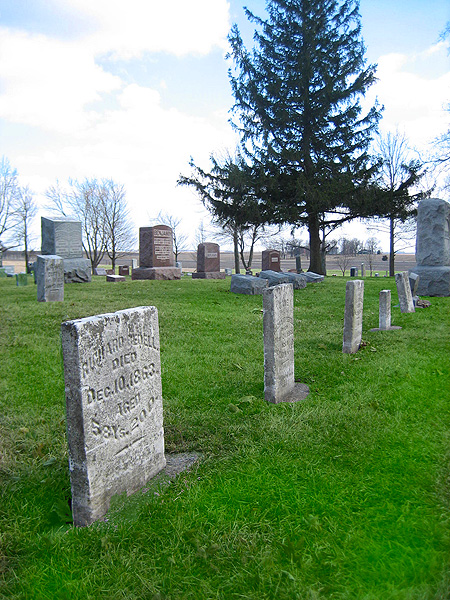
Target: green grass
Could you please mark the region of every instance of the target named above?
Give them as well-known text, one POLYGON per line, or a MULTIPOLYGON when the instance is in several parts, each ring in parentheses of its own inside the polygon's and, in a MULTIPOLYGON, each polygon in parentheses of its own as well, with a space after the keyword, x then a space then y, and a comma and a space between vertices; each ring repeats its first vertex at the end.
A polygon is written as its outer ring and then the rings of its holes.
POLYGON ((151 599, 281 599, 442 600, 450 598, 450 419, 449 298, 431 298, 432 307, 403 315, 393 307, 392 324, 403 326, 400 331, 370 333, 378 324, 378 293, 389 288, 396 305, 395 281, 383 278, 365 280, 363 347, 355 356, 341 352, 346 277, 335 277, 294 292, 296 378, 309 385, 312 393, 302 404, 268 405, 263 398, 262 298, 230 294, 228 281, 193 281, 187 277, 178 282, 130 282, 112 285, 97 277, 90 285, 66 285, 64 303, 37 303, 35 285, 17 288, 11 279, 0 279, 0 598, 31 599, 151 599), (78 530, 70 525, 68 460, 65 433, 63 366, 60 344, 61 321, 142 305, 158 306, 160 324, 166 452, 198 451, 204 460, 167 486, 152 485, 130 497, 116 499, 106 521, 78 530))

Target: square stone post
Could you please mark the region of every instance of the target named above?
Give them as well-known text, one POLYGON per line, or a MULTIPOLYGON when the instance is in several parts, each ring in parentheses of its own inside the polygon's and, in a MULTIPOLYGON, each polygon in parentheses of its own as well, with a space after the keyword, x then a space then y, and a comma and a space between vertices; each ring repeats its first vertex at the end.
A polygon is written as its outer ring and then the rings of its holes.
POLYGON ((355 280, 353 281, 348 281, 346 285, 345 308, 344 324, 343 343, 343 353, 356 353, 360 346, 362 338, 362 322, 363 310, 364 288, 364 282, 361 280, 355 280))
POLYGON ((411 292, 411 289, 409 281, 408 272, 404 271, 405 272, 397 273, 395 274, 395 278, 397 289, 399 299, 400 309, 402 313, 414 313, 415 311, 414 304, 411 292))

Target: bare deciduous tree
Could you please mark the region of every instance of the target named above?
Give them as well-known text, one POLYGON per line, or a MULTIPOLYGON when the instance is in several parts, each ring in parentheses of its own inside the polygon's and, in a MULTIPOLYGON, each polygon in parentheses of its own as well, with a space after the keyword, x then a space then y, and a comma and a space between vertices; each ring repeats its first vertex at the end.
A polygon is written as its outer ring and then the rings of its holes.
POLYGON ((12 238, 19 246, 23 246, 24 250, 25 268, 28 273, 29 250, 32 240, 30 229, 31 223, 37 213, 37 207, 32 194, 28 187, 19 188, 17 196, 13 204, 12 212, 13 232, 12 238))
POLYGON ((19 188, 17 172, 16 170, 11 168, 10 164, 7 158, 3 156, 0 163, 0 237, 13 226, 12 213, 14 204, 17 200, 19 193, 19 188))
POLYGON ((102 181, 102 192, 101 196, 103 204, 104 218, 106 252, 111 261, 112 269, 115 269, 117 259, 124 255, 124 251, 132 250, 136 240, 127 205, 124 186, 115 182, 111 179, 102 181))
POLYGON ((178 262, 178 255, 183 251, 187 250, 187 246, 188 236, 180 231, 180 225, 182 221, 180 217, 175 217, 171 214, 160 211, 157 216, 153 221, 161 224, 169 226, 172 230, 173 238, 173 249, 175 257, 175 261, 178 262))

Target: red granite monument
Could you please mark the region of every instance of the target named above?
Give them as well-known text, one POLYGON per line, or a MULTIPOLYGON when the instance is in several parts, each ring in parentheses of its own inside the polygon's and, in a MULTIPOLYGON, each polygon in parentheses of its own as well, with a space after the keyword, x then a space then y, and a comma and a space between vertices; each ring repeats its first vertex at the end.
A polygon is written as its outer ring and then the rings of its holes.
POLYGON ((171 227, 164 225, 157 225, 153 227, 142 227, 139 231, 139 268, 132 269, 132 280, 154 279, 172 280, 181 278, 181 269, 175 266, 173 250, 173 233, 171 227))
POLYGON ((220 272, 220 248, 218 244, 214 243, 202 243, 198 245, 197 252, 197 272, 192 274, 192 278, 207 279, 224 279, 226 275, 220 272))
POLYGON ((281 272, 280 255, 280 251, 272 249, 262 251, 262 271, 269 270, 275 271, 277 272, 281 272))

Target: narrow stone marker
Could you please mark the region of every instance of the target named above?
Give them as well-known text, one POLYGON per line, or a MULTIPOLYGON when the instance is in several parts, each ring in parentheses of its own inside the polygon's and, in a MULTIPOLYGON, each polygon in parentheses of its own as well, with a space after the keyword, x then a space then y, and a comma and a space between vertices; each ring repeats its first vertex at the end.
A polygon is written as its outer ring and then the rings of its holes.
POLYGON ((397 289, 399 299, 400 309, 402 313, 414 313, 415 311, 408 274, 405 270, 404 272, 398 273, 395 274, 395 278, 397 289))
POLYGON ((295 402, 305 399, 309 393, 309 387, 304 384, 295 382, 294 375, 294 336, 293 313, 293 285, 288 283, 264 289, 263 294, 263 319, 264 341, 264 388, 266 401, 273 403, 288 402, 295 402))
POLYGON ((35 272, 37 287, 37 300, 40 302, 60 302, 64 301, 64 262, 62 258, 56 255, 38 255, 35 267, 35 272))
POLYGON ((379 297, 379 328, 373 328, 369 331, 383 331, 398 330, 403 329, 399 326, 391 326, 391 290, 381 290, 379 297))
POLYGON ((362 321, 363 311, 364 283, 362 280, 356 280, 352 281, 348 281, 346 285, 345 308, 344 324, 343 343, 343 353, 356 353, 360 346, 362 338, 362 321))
POLYGON ((86 526, 103 516, 107 512, 112 495, 136 491, 165 466, 159 334, 157 308, 151 307, 140 307, 62 323, 62 341, 65 379, 67 430, 74 525, 86 526))

